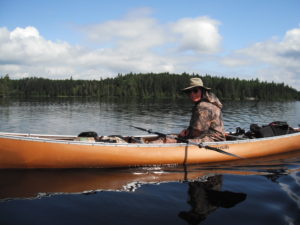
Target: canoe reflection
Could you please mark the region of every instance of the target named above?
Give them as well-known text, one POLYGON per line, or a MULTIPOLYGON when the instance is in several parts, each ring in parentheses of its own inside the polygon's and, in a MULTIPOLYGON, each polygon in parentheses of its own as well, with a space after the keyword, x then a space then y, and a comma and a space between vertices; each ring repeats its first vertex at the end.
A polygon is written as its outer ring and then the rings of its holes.
POLYGON ((217 202, 218 199, 224 199, 230 194, 227 192, 220 192, 219 186, 217 180, 222 179, 211 175, 222 174, 255 175, 269 176, 268 175, 278 176, 278 171, 283 171, 282 174, 290 173, 287 169, 285 165, 292 164, 300 159, 300 151, 296 152, 276 155, 257 159, 241 160, 219 164, 194 165, 173 167, 153 167, 137 168, 115 169, 78 169, 46 170, 0 170, 0 201, 12 199, 33 198, 40 197, 46 195, 81 193, 88 193, 96 191, 133 191, 143 184, 148 183, 177 182, 189 181, 190 195, 191 198, 190 203, 194 208, 192 197, 198 195, 192 193, 205 192, 208 202, 218 207, 225 207, 224 202, 217 202), (215 201, 212 196, 220 196, 215 201), (207 181, 205 179, 209 177, 207 181))
MULTIPOLYGON (((200 180, 214 173, 212 170, 193 170, 187 171, 182 168, 165 169, 157 168, 136 168, 134 169, 103 170, 101 169, 97 170, 93 169, 89 170, 4 170, 0 171, 0 200, 5 200, 38 198, 47 195, 61 194, 88 193, 99 191, 134 191, 143 184, 155 183, 193 181, 200 180)), ((218 173, 223 173, 219 169, 218 173)))
POLYGON ((188 202, 191 206, 191 210, 187 211, 183 211, 179 213, 179 217, 185 220, 190 224, 195 225, 193 224, 198 224, 202 221, 205 220, 208 215, 220 207, 226 208, 230 208, 241 202, 245 200, 247 195, 243 193, 238 193, 227 191, 221 191, 222 183, 222 175, 212 176, 207 178, 206 182, 195 181, 189 183, 189 188, 188 192, 189 196, 189 200, 188 202))

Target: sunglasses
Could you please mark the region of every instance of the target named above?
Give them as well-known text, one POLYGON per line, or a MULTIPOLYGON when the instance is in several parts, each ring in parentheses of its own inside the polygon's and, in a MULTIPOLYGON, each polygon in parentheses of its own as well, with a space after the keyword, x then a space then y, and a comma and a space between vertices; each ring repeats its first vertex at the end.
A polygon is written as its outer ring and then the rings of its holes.
POLYGON ((194 93, 194 94, 198 93, 199 89, 200 88, 192 88, 194 89, 187 90, 186 93, 189 94, 194 93))

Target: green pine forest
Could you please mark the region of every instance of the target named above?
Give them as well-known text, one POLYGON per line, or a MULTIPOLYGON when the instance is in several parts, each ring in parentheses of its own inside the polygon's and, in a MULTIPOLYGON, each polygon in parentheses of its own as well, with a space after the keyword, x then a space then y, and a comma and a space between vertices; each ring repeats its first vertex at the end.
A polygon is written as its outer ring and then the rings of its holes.
POLYGON ((75 80, 70 77, 70 79, 59 80, 55 80, 35 77, 19 79, 12 79, 7 75, 0 77, 0 97, 87 97, 110 98, 137 98, 141 99, 152 98, 170 98, 174 99, 186 97, 180 90, 189 85, 189 79, 192 77, 201 77, 206 87, 211 87, 214 93, 222 100, 269 100, 273 101, 292 100, 300 100, 300 92, 282 83, 274 83, 262 82, 257 79, 249 80, 241 80, 238 78, 231 78, 219 77, 208 75, 201 76, 197 74, 186 74, 188 73, 178 74, 162 73, 136 74, 130 73, 124 75, 120 74, 116 77, 96 80, 75 80))

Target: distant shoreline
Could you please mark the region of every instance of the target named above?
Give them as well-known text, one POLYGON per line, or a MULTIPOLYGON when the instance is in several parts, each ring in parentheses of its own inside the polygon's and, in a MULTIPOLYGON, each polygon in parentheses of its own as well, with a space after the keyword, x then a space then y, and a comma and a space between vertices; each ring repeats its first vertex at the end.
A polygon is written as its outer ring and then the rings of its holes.
POLYGON ((72 78, 63 80, 54 80, 43 78, 34 77, 19 79, 12 79, 7 75, 0 78, 0 98, 9 97, 58 97, 62 98, 71 97, 86 97, 109 98, 123 98, 152 99, 178 99, 185 98, 185 94, 181 90, 187 85, 191 77, 201 77, 205 85, 212 88, 212 91, 222 100, 253 101, 273 101, 300 100, 300 92, 282 83, 266 82, 262 82, 257 79, 253 80, 241 80, 238 78, 231 78, 219 77, 207 75, 203 76, 192 74, 176 74, 162 73, 156 74, 152 73, 146 74, 134 74, 130 73, 125 75, 120 74, 116 77, 97 80, 73 80, 72 78))

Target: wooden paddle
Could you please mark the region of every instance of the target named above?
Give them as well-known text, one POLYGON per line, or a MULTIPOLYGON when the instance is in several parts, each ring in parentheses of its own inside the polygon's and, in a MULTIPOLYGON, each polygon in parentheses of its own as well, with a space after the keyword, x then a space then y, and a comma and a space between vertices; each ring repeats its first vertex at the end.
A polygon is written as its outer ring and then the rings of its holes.
POLYGON ((130 126, 136 129, 138 129, 149 133, 150 134, 155 134, 159 136, 167 138, 167 137, 175 139, 179 141, 180 142, 186 143, 191 145, 195 145, 199 147, 200 148, 204 148, 210 150, 211 150, 224 154, 235 157, 242 159, 244 158, 232 153, 227 152, 218 148, 206 145, 205 145, 202 143, 197 143, 184 138, 176 137, 162 133, 153 131, 151 129, 147 129, 135 126, 130 126))

